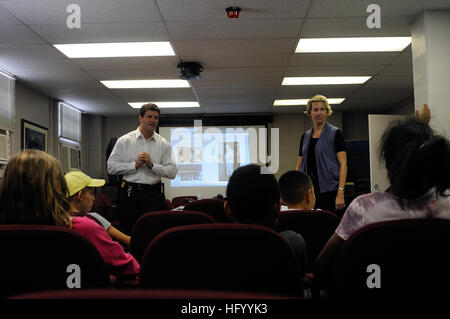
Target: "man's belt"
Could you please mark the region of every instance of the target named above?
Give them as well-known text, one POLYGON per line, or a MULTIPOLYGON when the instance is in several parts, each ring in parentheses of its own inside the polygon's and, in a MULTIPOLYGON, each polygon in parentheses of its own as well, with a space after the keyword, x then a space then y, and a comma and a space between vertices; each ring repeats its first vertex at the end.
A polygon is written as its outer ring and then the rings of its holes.
POLYGON ((161 182, 151 185, 152 184, 146 184, 136 183, 126 182, 126 186, 130 186, 134 189, 141 190, 152 190, 161 191, 161 182))

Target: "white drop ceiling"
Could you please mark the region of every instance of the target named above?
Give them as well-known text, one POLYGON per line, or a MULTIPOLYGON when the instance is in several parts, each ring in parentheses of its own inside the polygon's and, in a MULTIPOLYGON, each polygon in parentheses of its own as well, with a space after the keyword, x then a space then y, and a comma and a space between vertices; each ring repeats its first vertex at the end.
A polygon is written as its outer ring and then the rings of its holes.
POLYGON ((297 99, 308 98, 315 94, 322 94, 329 97, 346 97, 345 101, 333 109, 353 111, 385 111, 411 99, 413 94, 411 45, 400 52, 354 53, 294 53, 299 39, 315 37, 392 36, 410 36, 411 23, 423 9, 450 9, 450 0, 234 0, 0 0, 0 68, 14 74, 21 82, 53 98, 65 101, 88 113, 109 116, 126 116, 138 113, 126 103, 140 101, 199 101, 200 108, 165 109, 163 114, 216 113, 255 113, 300 112, 305 107, 299 106, 272 107, 274 99, 297 99), (177 56, 115 58, 69 59, 51 45, 60 43, 129 42, 137 41, 170 41, 177 56), (178 78, 177 64, 181 61, 199 61, 205 67, 200 80, 191 82, 191 88, 159 89, 128 89, 110 90, 101 84, 99 80, 178 78), (352 76, 369 75, 374 76, 363 85, 281 86, 283 76, 328 76, 352 76), (375 3, 381 6, 381 29, 369 29, 366 25, 367 5, 375 3), (81 7, 81 29, 70 29, 66 26, 67 6, 74 3, 81 7), (229 6, 241 6, 240 19, 227 19, 225 9, 229 6))

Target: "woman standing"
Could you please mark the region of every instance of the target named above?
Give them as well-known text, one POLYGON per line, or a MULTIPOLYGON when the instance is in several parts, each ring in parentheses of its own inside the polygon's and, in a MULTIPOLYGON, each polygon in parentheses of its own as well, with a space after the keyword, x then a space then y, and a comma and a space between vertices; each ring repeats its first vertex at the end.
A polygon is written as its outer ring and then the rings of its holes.
POLYGON ((296 169, 306 173, 312 178, 316 200, 316 204, 315 208, 319 208, 333 212, 338 210, 342 210, 345 206, 344 195, 344 190, 347 173, 347 161, 344 138, 342 132, 336 127, 326 122, 327 116, 331 115, 332 111, 326 97, 321 95, 317 95, 308 100, 306 114, 311 117, 313 123, 313 127, 302 135, 300 145, 298 161, 296 169))

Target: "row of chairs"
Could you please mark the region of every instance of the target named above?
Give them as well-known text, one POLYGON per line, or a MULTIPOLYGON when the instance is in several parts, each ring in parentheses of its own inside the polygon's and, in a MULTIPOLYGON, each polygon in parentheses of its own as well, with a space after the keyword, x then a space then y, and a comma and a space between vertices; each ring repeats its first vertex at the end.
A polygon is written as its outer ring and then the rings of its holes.
MULTIPOLYGON (((162 289, 193 289, 273 294, 299 297, 303 294, 300 275, 291 248, 278 233, 264 227, 252 225, 226 224, 211 223, 206 225, 193 225, 172 227, 159 234, 147 247, 141 262, 141 272, 139 278, 139 286, 143 288, 162 289)), ((26 292, 69 288, 79 278, 81 288, 110 288, 111 284, 103 260, 91 243, 72 230, 51 226, 25 225, 0 225, 0 247, 6 256, 0 265, 0 289, 2 297, 20 294, 26 292)))
MULTIPOLYGON (((300 278, 289 246, 277 233, 260 226, 215 223, 211 216, 197 212, 177 211, 146 214, 161 219, 162 215, 172 214, 173 220, 177 217, 186 221, 193 215, 197 220, 195 225, 176 226, 183 223, 179 221, 169 227, 160 224, 160 232, 154 231, 142 254, 141 264, 140 287, 151 289, 194 289, 251 293, 262 293, 300 298, 303 294, 304 282, 300 278)), ((450 238, 450 221, 437 219, 391 221, 369 225, 358 231, 347 240, 339 255, 330 284, 330 297, 366 297, 370 298, 387 297, 417 297, 449 297, 446 288, 450 282, 448 271, 450 264, 445 254, 450 238)), ((4 257, 0 266, 0 290, 3 297, 30 291, 51 290, 66 288, 70 272, 67 267, 74 264, 81 268, 81 288, 110 288, 111 286, 103 261, 93 246, 79 234, 65 228, 31 225, 1 225, 0 230, 0 245, 4 257)), ((284 224, 283 217, 290 218, 303 212, 288 211, 280 215, 280 222, 284 224)), ((304 214, 321 213, 316 211, 304 214)), ((311 234, 316 232, 310 228, 311 234)))
MULTIPOLYGON (((143 215, 137 222, 132 230, 130 250, 137 260, 141 260, 145 249, 152 240, 160 233, 164 230, 172 227, 184 225, 213 223, 217 222, 222 223, 234 223, 225 213, 223 206, 223 200, 215 199, 204 199, 187 204, 183 211, 165 211, 153 212, 143 215)), ((288 230, 292 230, 300 234, 304 237, 307 247, 308 272, 312 270, 312 264, 330 237, 338 226, 339 220, 336 215, 327 211, 305 210, 304 211, 297 210, 293 211, 287 211, 280 214, 278 223, 279 231, 288 230)))

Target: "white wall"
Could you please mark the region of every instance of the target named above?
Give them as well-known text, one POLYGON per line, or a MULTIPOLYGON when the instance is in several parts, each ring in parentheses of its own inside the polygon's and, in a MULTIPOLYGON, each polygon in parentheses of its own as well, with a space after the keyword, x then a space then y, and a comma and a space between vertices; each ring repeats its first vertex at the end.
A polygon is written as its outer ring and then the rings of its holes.
POLYGON ((106 147, 103 147, 104 131, 104 117, 100 116, 89 115, 83 114, 82 119, 82 162, 83 170, 90 176, 94 178, 103 178, 106 165, 105 157, 106 159, 105 151, 106 147))
POLYGON ((388 114, 395 115, 404 115, 411 116, 415 114, 415 108, 414 101, 412 98, 412 100, 398 106, 392 108, 392 110, 388 112, 388 114))
POLYGON ((343 119, 343 124, 344 128, 343 131, 345 140, 349 141, 352 140, 354 141, 359 140, 368 140, 369 136, 368 129, 368 115, 372 113, 368 112, 344 112, 343 119))
MULTIPOLYGON (((50 99, 44 95, 41 94, 17 81, 15 82, 16 90, 15 101, 16 107, 15 126, 14 131, 11 136, 11 155, 18 154, 21 150, 21 141, 22 137, 21 126, 21 119, 27 120, 45 127, 49 129, 50 117, 49 113, 50 103, 50 99)), ((53 148, 53 143, 48 143, 49 148, 49 152, 51 155, 55 155, 53 148)), ((48 138, 50 139, 54 138, 54 131, 49 132, 48 138)))

